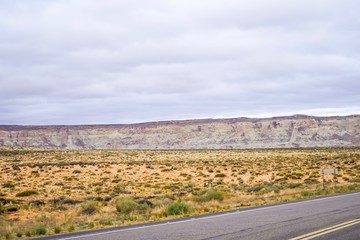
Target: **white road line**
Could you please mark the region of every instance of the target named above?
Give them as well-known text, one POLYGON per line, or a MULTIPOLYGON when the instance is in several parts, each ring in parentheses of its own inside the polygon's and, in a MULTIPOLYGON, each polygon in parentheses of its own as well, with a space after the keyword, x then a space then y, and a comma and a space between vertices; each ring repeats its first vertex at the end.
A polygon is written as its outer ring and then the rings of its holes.
POLYGON ((353 220, 343 223, 333 226, 316 231, 300 236, 294 238, 288 239, 291 240, 309 240, 332 232, 337 231, 341 229, 349 227, 353 225, 358 224, 360 223, 360 219, 357 219, 353 220))
POLYGON ((106 234, 110 234, 119 232, 132 231, 136 230, 156 227, 160 227, 166 225, 170 225, 183 223, 195 221, 225 217, 231 215, 239 214, 264 210, 269 209, 277 208, 286 206, 293 205, 305 204, 311 202, 315 202, 345 197, 351 195, 359 195, 360 193, 360 192, 354 192, 356 193, 352 193, 344 195, 333 196, 322 198, 314 199, 310 199, 310 200, 291 203, 291 202, 284 204, 277 205, 271 206, 265 206, 260 208, 250 209, 246 210, 246 209, 233 212, 210 216, 205 217, 193 218, 185 220, 181 220, 172 222, 168 222, 151 225, 141 226, 137 227, 133 227, 129 226, 129 228, 112 230, 96 233, 90 233, 78 236, 67 237, 63 238, 56 238, 56 236, 53 236, 58 240, 67 240, 83 238, 102 235, 106 234))

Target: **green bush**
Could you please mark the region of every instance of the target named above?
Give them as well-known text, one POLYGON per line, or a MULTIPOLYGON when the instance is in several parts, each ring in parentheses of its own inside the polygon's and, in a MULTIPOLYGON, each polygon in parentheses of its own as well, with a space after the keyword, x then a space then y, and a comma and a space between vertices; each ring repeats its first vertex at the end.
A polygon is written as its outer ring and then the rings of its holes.
POLYGON ((101 219, 100 221, 99 219, 99 224, 105 226, 106 226, 109 225, 107 226, 112 225, 112 221, 108 219, 101 219))
POLYGON ((116 210, 120 213, 125 214, 129 214, 134 211, 138 208, 139 204, 136 202, 131 198, 124 197, 126 198, 121 198, 116 200, 115 204, 116 206, 116 210))
POLYGON ((189 206, 184 202, 175 202, 168 206, 167 210, 167 214, 170 215, 180 215, 185 214, 189 212, 189 206))
POLYGON ((21 192, 16 194, 16 197, 24 197, 38 194, 38 192, 34 190, 26 190, 28 191, 21 192))
POLYGON ((199 196, 195 196, 193 199, 194 201, 199 202, 207 202, 212 200, 216 200, 221 201, 224 199, 224 194, 221 192, 216 190, 210 189, 211 190, 207 190, 203 195, 199 196))
POLYGON ((45 235, 47 232, 47 230, 45 226, 41 225, 37 226, 36 226, 32 228, 32 234, 35 235, 45 235))
POLYGON ((313 193, 309 191, 301 191, 301 196, 304 197, 309 197, 313 195, 313 193))
POLYGON ((5 233, 5 239, 7 240, 10 239, 8 240, 13 239, 13 237, 11 233, 10 232, 6 232, 8 233, 5 233))
POLYGON ((72 224, 70 224, 67 229, 68 232, 73 232, 75 229, 74 225, 72 224))
POLYGON ((300 183, 288 183, 284 186, 287 188, 291 188, 290 189, 296 188, 302 186, 302 184, 300 183))
POLYGON ((307 184, 312 184, 319 183, 319 181, 315 179, 309 178, 305 179, 304 178, 304 183, 307 184))
POLYGON ((94 222, 88 222, 88 228, 92 229, 92 228, 96 227, 95 226, 94 222))
POLYGON ((56 234, 60 233, 62 229, 61 228, 60 226, 55 226, 54 231, 55 235, 56 234))
POLYGON ((359 185, 357 184, 351 184, 353 185, 349 185, 347 186, 348 190, 353 191, 359 188, 359 185))

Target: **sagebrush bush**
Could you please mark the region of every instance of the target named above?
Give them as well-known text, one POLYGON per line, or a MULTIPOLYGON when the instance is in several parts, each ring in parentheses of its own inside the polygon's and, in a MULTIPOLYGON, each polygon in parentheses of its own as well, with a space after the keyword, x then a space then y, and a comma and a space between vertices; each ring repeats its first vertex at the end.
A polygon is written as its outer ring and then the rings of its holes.
POLYGON ((304 183, 306 184, 310 184, 319 183, 319 181, 315 179, 307 178, 308 179, 304 179, 304 183))
POLYGON ((54 231, 55 235, 56 234, 60 233, 62 229, 61 228, 60 226, 55 226, 54 231))
POLYGON ((116 210, 120 213, 125 214, 129 214, 134 211, 138 208, 139 204, 136 202, 131 198, 124 197, 126 198, 121 198, 116 200, 115 204, 116 206, 116 210))
POLYGON ((177 202, 170 204, 167 209, 167 214, 170 215, 180 215, 188 213, 190 210, 188 204, 184 202, 177 202))
POLYGON ((263 187, 262 185, 256 184, 255 185, 248 187, 245 191, 249 193, 255 192, 259 192, 263 187))
POLYGON ((227 176, 223 173, 219 173, 214 176, 218 178, 223 178, 227 176))
POLYGON ((285 187, 292 189, 295 188, 302 186, 302 184, 300 183, 289 183, 285 184, 285 187))
POLYGON ((5 209, 2 203, 0 203, 0 215, 4 213, 5 211, 5 209))
POLYGON ((24 197, 33 195, 37 195, 38 193, 37 191, 33 190, 26 190, 28 191, 24 191, 16 194, 16 197, 24 197))
POLYGON ((81 204, 80 214, 81 213, 83 215, 91 215, 96 213, 97 211, 98 213, 99 203, 96 201, 88 200, 90 201, 87 201, 81 204))
POLYGON ((37 226, 36 226, 32 228, 32 234, 35 235, 45 235, 47 232, 47 228, 45 226, 41 225, 37 226))
POLYGON ((204 195, 196 196, 192 199, 197 202, 207 202, 212 200, 216 200, 221 201, 224 199, 224 193, 216 190, 210 189, 203 194, 204 195))
POLYGON ((11 188, 11 189, 15 188, 15 185, 11 182, 6 182, 2 184, 2 187, 5 188, 11 188))
POLYGON ((88 222, 88 228, 92 229, 92 227, 93 229, 95 225, 94 222, 88 222))
POLYGON ((68 233, 69 232, 73 232, 75 229, 74 225, 72 224, 70 224, 67 228, 68 233))
POLYGON ((308 191, 301 191, 301 196, 304 197, 308 197, 314 195, 312 192, 308 191))

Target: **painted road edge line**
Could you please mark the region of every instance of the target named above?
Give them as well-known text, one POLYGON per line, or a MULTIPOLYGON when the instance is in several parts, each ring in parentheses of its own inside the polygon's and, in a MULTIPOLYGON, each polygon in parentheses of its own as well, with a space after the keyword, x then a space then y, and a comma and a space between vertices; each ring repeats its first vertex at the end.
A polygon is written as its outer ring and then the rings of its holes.
POLYGON ((355 219, 350 221, 336 225, 326 228, 309 233, 304 235, 289 239, 290 240, 307 240, 327 234, 332 232, 337 231, 341 229, 349 227, 353 225, 358 224, 360 223, 360 219, 355 219))

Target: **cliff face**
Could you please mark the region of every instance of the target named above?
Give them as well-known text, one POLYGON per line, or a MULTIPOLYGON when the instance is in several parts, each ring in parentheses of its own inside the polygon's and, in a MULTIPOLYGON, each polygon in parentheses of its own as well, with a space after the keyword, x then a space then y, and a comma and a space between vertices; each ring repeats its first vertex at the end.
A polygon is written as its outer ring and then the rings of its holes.
POLYGON ((316 117, 297 115, 296 116, 261 119, 238 118, 230 119, 215 119, 175 121, 158 122, 122 125, 89 125, 67 126, 0 126, 0 146, 26 146, 77 149, 218 149, 271 148, 312 147, 360 146, 360 115, 340 117, 316 117))

